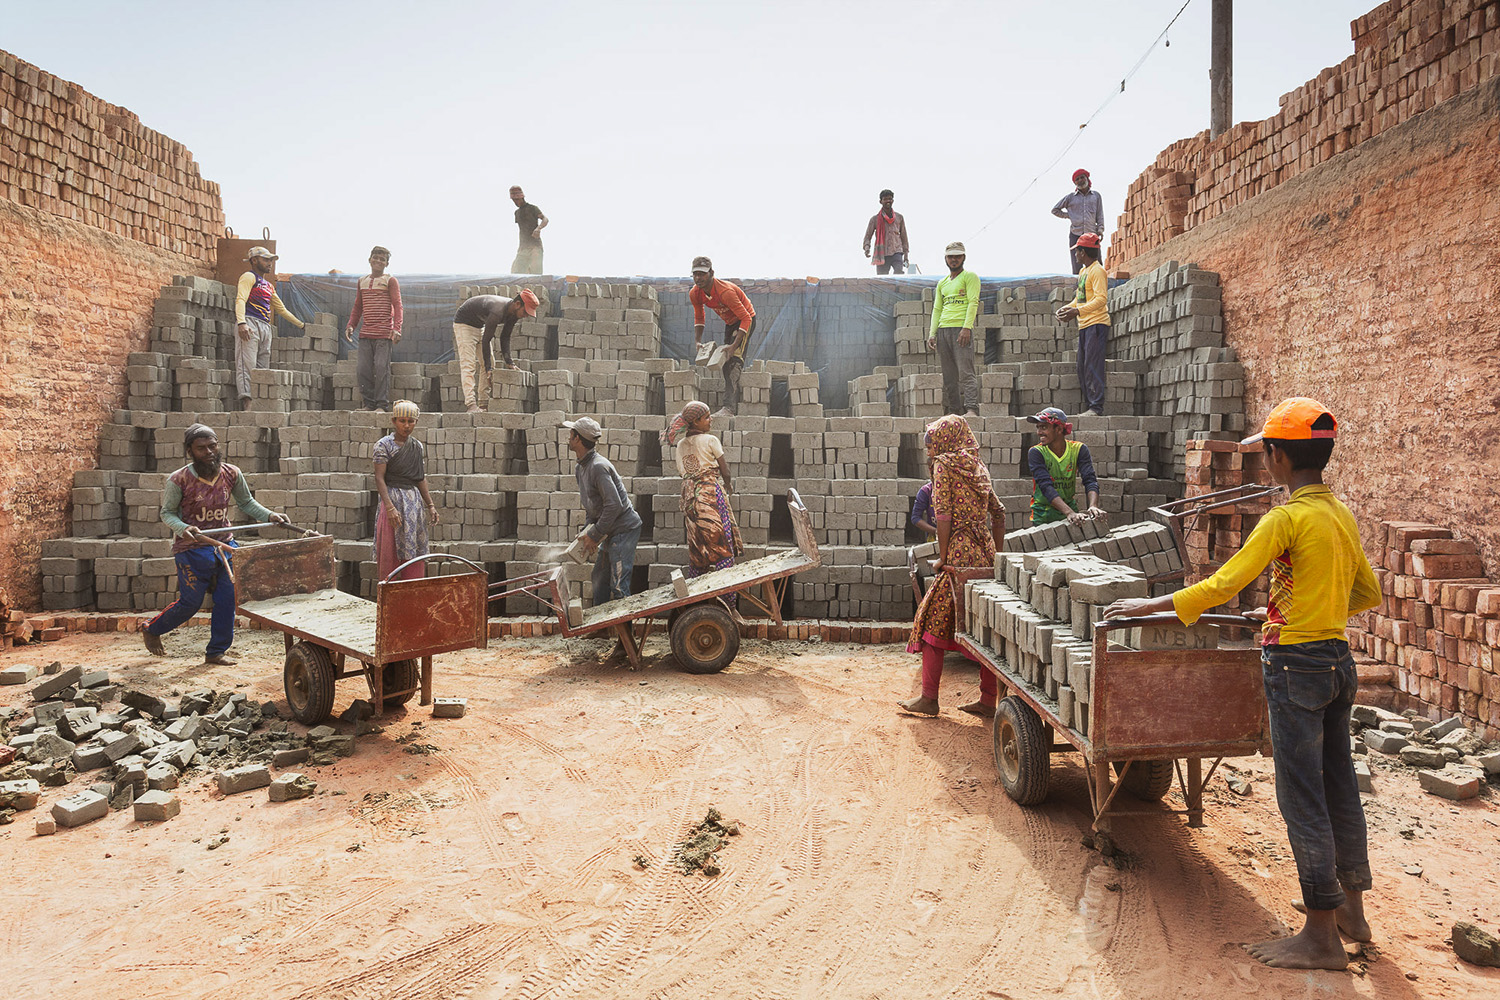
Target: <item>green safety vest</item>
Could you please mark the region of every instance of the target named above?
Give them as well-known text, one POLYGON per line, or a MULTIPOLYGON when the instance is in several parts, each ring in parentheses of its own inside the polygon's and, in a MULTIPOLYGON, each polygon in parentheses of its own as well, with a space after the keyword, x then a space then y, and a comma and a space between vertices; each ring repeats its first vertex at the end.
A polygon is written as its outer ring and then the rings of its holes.
MULTIPOLYGON (((1081 442, 1069 440, 1062 455, 1057 455, 1051 448, 1041 445, 1034 446, 1041 452, 1057 493, 1070 507, 1076 508, 1075 502, 1078 458, 1081 447, 1081 442)), ((1054 508, 1044 495, 1039 485, 1035 481, 1031 507, 1031 521, 1033 525, 1050 523, 1063 520, 1065 516, 1054 508)))

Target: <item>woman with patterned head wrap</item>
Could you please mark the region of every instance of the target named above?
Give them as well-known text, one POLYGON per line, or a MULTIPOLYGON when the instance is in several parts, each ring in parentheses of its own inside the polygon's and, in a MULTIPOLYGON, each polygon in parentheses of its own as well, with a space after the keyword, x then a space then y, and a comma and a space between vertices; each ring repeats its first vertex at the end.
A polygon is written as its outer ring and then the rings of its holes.
MULTIPOLYGON (((736 557, 743 553, 743 543, 729 502, 732 486, 723 446, 717 437, 710 432, 711 420, 709 407, 701 401, 690 401, 663 433, 663 443, 675 447, 677 467, 682 480, 681 509, 684 515, 690 564, 684 575, 691 578, 733 565, 736 557)), ((727 599, 732 607, 735 603, 735 595, 730 594, 727 599)))
MULTIPOLYGON (((412 436, 420 414, 416 403, 400 399, 393 407, 393 433, 380 439, 374 449, 374 472, 380 500, 376 523, 374 550, 380 580, 407 560, 429 553, 428 522, 438 523, 438 513, 425 480, 423 445, 412 436)), ((425 575, 424 563, 415 563, 401 572, 399 579, 421 578, 425 575)))
MULTIPOLYGON (((938 692, 945 651, 961 649, 954 640, 956 607, 946 573, 947 569, 991 568, 1004 535, 1004 513, 994 493, 988 468, 978 455, 978 444, 967 421, 959 415, 948 415, 927 426, 926 444, 933 471, 932 506, 936 521, 940 557, 936 565, 939 575, 917 609, 906 651, 922 654, 922 694, 897 705, 913 714, 934 715, 939 713, 938 692)), ((964 711, 984 717, 994 717, 998 685, 992 674, 980 668, 980 700, 960 707, 964 711)))

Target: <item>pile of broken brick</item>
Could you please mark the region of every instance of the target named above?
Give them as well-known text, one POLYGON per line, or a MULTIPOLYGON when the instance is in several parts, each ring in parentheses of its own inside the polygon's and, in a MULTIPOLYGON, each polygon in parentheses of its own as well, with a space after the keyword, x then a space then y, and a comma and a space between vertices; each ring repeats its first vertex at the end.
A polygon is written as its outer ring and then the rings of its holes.
MULTIPOLYGON (((59 827, 79 826, 115 811, 132 809, 137 821, 163 821, 179 814, 180 804, 173 792, 186 777, 212 774, 224 796, 267 787, 272 802, 310 797, 317 784, 299 773, 285 771, 273 780, 269 768, 324 765, 353 754, 355 735, 379 730, 369 720, 373 709, 367 701, 355 701, 340 718, 354 724, 354 735, 342 735, 329 725, 314 727, 304 737, 291 731, 272 702, 254 702, 241 692, 194 691, 182 694, 175 705, 153 695, 112 684, 107 673, 53 663, 30 691, 33 704, 29 716, 15 706, 0 709, 0 823, 12 823, 14 812, 37 808, 45 787, 65 788, 84 772, 90 785, 51 804, 50 816, 37 820, 37 834, 51 834, 59 827)), ((0 684, 24 684, 37 677, 37 667, 19 664, 0 671, 0 684)))
POLYGON ((1483 784, 1490 780, 1500 781, 1500 746, 1488 744, 1463 725, 1462 719, 1453 717, 1437 722, 1422 718, 1414 712, 1399 714, 1369 705, 1356 705, 1353 710, 1351 728, 1356 736, 1356 754, 1362 745, 1366 753, 1364 760, 1356 759, 1356 771, 1362 791, 1372 791, 1370 761, 1380 761, 1417 769, 1421 787, 1431 794, 1455 800, 1477 797, 1483 784))

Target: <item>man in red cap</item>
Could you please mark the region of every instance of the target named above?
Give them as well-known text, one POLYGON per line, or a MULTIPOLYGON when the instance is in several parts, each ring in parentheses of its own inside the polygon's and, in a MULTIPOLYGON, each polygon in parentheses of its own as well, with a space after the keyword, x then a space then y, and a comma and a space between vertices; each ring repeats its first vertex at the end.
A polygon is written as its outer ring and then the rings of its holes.
POLYGON ((1360 942, 1370 942, 1372 933, 1363 910, 1363 894, 1372 888, 1366 823, 1351 754, 1350 717, 1359 680, 1344 632, 1348 618, 1381 603, 1381 588, 1362 549, 1358 526, 1351 512, 1323 482, 1323 472, 1334 448, 1338 422, 1317 400, 1296 396, 1274 407, 1261 432, 1241 443, 1262 443, 1271 478, 1290 492, 1288 503, 1271 508, 1256 525, 1240 550, 1208 579, 1164 597, 1120 600, 1106 608, 1105 618, 1171 612, 1190 626, 1208 609, 1221 605, 1270 567, 1270 604, 1251 616, 1263 619, 1261 660, 1272 745, 1276 795, 1298 872, 1307 923, 1298 934, 1247 946, 1250 954, 1271 967, 1343 970, 1348 963, 1339 934, 1360 942))
POLYGON ((460 365, 460 378, 466 408, 470 412, 480 412, 479 361, 483 360, 484 382, 487 387, 491 366, 491 345, 496 328, 500 328, 501 356, 506 367, 517 368, 510 354, 510 338, 513 327, 522 316, 536 317, 539 298, 529 289, 523 289, 515 299, 494 295, 473 296, 460 305, 453 322, 455 355, 460 365))
POLYGON ((1107 279, 1101 263, 1100 235, 1089 232, 1079 236, 1074 247, 1075 260, 1085 265, 1078 277, 1077 292, 1073 303, 1059 308, 1055 314, 1060 323, 1077 319, 1079 331, 1076 368, 1084 407, 1095 416, 1103 416, 1106 396, 1105 355, 1110 328, 1110 319, 1107 307, 1107 279))
MULTIPOLYGON (((1052 214, 1070 221, 1069 239, 1070 252, 1077 242, 1079 236, 1085 233, 1094 233, 1102 238, 1104 221, 1102 197, 1092 189, 1090 176, 1087 170, 1080 168, 1073 173, 1072 177, 1076 190, 1065 195, 1052 209, 1052 214)), ((1070 254, 1072 273, 1077 274, 1082 267, 1077 254, 1070 254)))

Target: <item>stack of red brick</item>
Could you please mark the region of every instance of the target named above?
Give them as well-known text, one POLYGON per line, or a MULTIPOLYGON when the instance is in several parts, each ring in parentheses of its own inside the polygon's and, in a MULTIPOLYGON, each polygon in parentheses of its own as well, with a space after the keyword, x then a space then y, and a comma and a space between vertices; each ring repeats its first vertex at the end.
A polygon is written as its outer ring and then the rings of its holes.
POLYGON ((132 112, 101 100, 78 87, 4 52, 0 52, 0 128, 7 140, 0 144, 0 198, 146 244, 202 260, 211 260, 224 229, 224 217, 218 185, 203 178, 190 151, 176 141, 143 126, 132 112))
MULTIPOLYGON (((1207 578, 1239 550, 1247 536, 1272 505, 1268 498, 1189 516, 1182 524, 1189 566, 1184 583, 1191 584, 1207 578)), ((1263 454, 1258 445, 1241 445, 1235 441, 1191 440, 1186 443, 1185 499, 1244 485, 1265 484, 1269 481, 1264 469, 1263 454)), ((1268 598, 1268 576, 1264 573, 1224 607, 1228 610, 1253 609, 1266 605, 1268 598)))
POLYGON ((1111 265, 1121 264, 1332 157, 1500 74, 1500 0, 1391 0, 1351 23, 1355 54, 1281 98, 1281 110, 1268 120, 1238 124, 1210 142, 1207 131, 1173 144, 1129 188, 1110 250, 1111 265))
POLYGON ((1488 730, 1487 739, 1500 734, 1500 583, 1486 578, 1478 548, 1473 542, 1454 538, 1451 530, 1439 526, 1409 522, 1383 522, 1385 545, 1375 562, 1383 596, 1381 605, 1367 615, 1363 626, 1350 628, 1351 647, 1394 666, 1397 686, 1414 707, 1438 715, 1461 715, 1471 725, 1488 730))

